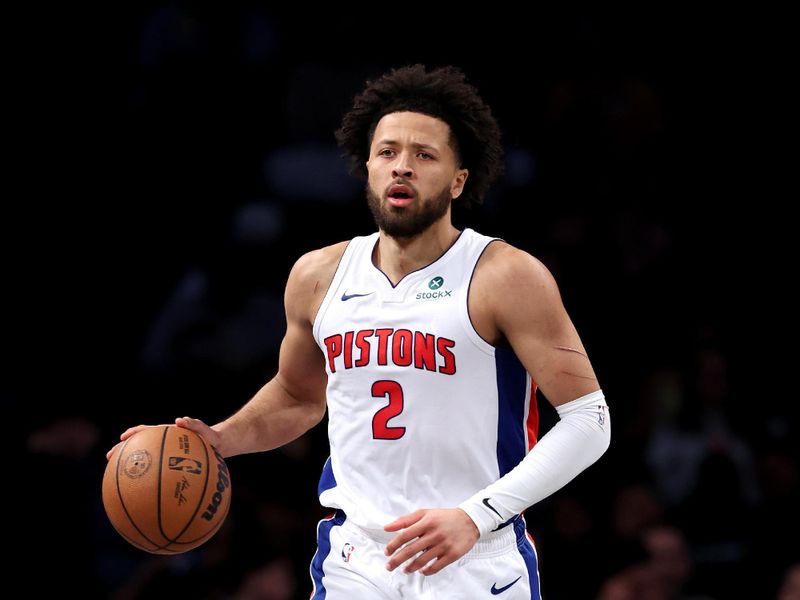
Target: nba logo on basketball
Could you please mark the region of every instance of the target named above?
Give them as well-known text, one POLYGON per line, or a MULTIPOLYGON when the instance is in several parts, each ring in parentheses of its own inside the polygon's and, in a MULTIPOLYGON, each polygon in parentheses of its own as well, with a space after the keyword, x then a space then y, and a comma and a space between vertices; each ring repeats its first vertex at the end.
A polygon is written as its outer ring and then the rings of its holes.
POLYGON ((195 474, 202 474, 202 462, 192 459, 171 456, 169 459, 168 468, 172 470, 177 470, 195 474))

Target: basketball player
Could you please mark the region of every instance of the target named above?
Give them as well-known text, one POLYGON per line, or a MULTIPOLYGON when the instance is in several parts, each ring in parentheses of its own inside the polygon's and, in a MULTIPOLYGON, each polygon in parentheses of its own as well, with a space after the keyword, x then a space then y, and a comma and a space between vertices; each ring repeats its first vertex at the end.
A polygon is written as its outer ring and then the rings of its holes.
MULTIPOLYGON (((504 599, 540 598, 536 553, 521 512, 557 490, 600 457, 609 445, 610 423, 606 402, 579 336, 564 309, 554 279, 540 261, 506 243, 451 224, 451 202, 479 202, 501 167, 500 133, 491 112, 459 70, 450 67, 429 71, 420 65, 397 69, 366 85, 337 133, 338 141, 367 180, 366 195, 379 231, 301 256, 290 273, 285 294, 287 330, 281 346, 279 373, 233 416, 211 427, 194 418, 176 418, 176 424, 204 435, 225 456, 268 450, 292 441, 318 423, 328 410, 330 453, 319 483, 320 502, 336 511, 318 526, 318 550, 312 561, 313 599, 486 598, 502 594, 504 599), (557 409, 561 420, 537 442, 536 387, 557 409)), ((125 431, 123 441, 139 429, 125 431)))

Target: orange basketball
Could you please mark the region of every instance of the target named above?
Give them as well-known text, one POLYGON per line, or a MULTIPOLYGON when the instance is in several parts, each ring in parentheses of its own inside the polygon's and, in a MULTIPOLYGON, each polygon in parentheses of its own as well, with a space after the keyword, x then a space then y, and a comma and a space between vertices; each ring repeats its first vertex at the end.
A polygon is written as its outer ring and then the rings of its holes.
POLYGON ((154 554, 178 554, 194 549, 208 540, 220 527, 228 513, 231 497, 231 479, 225 460, 202 437, 190 430, 169 425, 148 428, 134 434, 112 456, 106 467, 103 482, 103 500, 106 513, 116 530, 130 543, 138 548, 154 554))

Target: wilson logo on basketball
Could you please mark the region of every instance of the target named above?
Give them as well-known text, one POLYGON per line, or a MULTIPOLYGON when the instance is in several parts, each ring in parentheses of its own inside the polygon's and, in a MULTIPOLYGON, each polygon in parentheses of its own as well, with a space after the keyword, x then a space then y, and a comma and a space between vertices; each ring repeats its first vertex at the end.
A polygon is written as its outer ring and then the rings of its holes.
POLYGON ((214 518, 223 499, 223 495, 230 486, 230 479, 228 469, 221 455, 215 449, 214 451, 218 461, 218 479, 216 487, 216 491, 206 509, 202 515, 203 519, 210 521, 214 518))
POLYGON ((192 459, 180 457, 170 457, 169 459, 168 468, 172 470, 181 471, 200 475, 202 472, 202 462, 192 459))
POLYGON ((144 475, 150 468, 152 461, 151 454, 146 450, 143 449, 139 450, 135 450, 128 456, 123 468, 125 475, 131 478, 138 478, 144 475))

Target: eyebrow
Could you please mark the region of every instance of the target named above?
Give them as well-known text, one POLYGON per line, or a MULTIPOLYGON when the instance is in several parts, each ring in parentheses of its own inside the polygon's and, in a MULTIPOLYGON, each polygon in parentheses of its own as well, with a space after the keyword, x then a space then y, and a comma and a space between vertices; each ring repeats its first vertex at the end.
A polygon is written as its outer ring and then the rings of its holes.
MULTIPOLYGON (((435 146, 431 145, 417 142, 410 144, 416 148, 423 149, 429 149, 437 151, 440 150, 435 146)), ((397 145, 400 143, 395 140, 388 139, 384 139, 377 142, 377 145, 397 145)))

